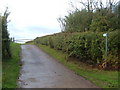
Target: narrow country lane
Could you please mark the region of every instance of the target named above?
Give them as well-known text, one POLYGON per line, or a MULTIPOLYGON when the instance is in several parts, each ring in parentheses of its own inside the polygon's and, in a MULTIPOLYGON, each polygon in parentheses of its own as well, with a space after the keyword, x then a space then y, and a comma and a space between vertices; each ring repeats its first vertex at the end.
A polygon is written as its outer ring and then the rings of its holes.
POLYGON ((37 47, 33 45, 21 45, 21 51, 22 49, 21 56, 21 60, 23 63, 23 64, 21 68, 20 75, 18 82, 19 87, 22 88, 96 88, 96 86, 87 80, 84 79, 84 78, 77 75, 72 71, 67 68, 63 65, 59 63, 59 62, 55 60, 40 49, 37 47))

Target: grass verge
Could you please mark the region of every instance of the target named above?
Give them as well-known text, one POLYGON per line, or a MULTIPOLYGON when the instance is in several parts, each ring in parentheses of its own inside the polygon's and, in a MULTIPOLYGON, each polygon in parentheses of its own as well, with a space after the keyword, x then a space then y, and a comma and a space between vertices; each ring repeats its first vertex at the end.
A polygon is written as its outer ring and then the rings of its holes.
POLYGON ((53 49, 48 46, 42 45, 36 45, 39 47, 44 51, 50 55, 54 58, 58 60, 58 61, 66 66, 70 69, 72 70, 77 74, 85 78, 93 83, 98 86, 102 88, 118 88, 118 71, 107 71, 99 70, 91 68, 85 64, 81 62, 77 62, 72 60, 73 61, 67 61, 66 58, 67 54, 64 53, 60 51, 53 49))
POLYGON ((11 43, 10 47, 11 45, 11 48, 12 58, 8 59, 2 60, 3 61, 2 64, 2 88, 17 88, 17 79, 19 75, 19 71, 20 67, 19 65, 20 55, 19 57, 20 51, 20 44, 15 43, 11 43))

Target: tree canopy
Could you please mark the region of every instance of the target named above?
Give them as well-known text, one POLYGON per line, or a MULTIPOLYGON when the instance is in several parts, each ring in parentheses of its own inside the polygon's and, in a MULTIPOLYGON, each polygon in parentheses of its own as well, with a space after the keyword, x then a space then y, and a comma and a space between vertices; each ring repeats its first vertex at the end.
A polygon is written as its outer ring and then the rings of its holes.
POLYGON ((119 29, 120 29, 120 19, 117 18, 120 18, 120 1, 118 2, 114 2, 114 0, 109 0, 108 4, 105 5, 107 6, 104 6, 102 1, 101 0, 99 1, 91 0, 87 0, 87 3, 79 2, 84 5, 84 8, 83 9, 79 9, 75 8, 75 10, 70 12, 68 15, 63 18, 59 18, 58 20, 60 23, 62 27, 62 31, 67 32, 83 32, 87 31, 100 32, 113 31, 119 29))

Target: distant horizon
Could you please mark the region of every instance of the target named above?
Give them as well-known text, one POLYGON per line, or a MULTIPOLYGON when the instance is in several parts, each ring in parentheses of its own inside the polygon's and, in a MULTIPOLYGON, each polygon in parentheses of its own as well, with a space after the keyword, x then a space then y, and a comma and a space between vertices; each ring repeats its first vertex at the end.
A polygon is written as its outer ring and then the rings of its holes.
POLYGON ((3 14, 7 6, 8 8, 8 12, 10 12, 10 14, 8 18, 8 21, 11 20, 8 24, 8 31, 10 35, 10 37, 14 37, 16 39, 36 39, 34 38, 43 36, 60 32, 61 30, 59 22, 58 23, 57 18, 61 17, 65 17, 63 16, 67 15, 67 11, 68 11, 70 6, 69 3, 70 0, 58 0, 60 1, 54 0, 44 0, 44 1, 39 0, 33 1, 35 0, 18 0, 20 1, 14 0, 2 0, 0 4, 0 14, 2 11, 2 15, 3 14))
MULTIPOLYGON (((11 37, 9 38, 14 38, 15 40, 16 44, 17 43, 23 44, 29 41, 31 41, 37 38, 37 37, 36 37, 32 39, 28 38, 31 40, 22 40, 24 38, 19 38, 11 37), (17 41, 16 43, 16 40, 20 40, 21 41, 17 41)), ((39 37, 43 37, 43 36, 57 34, 55 33, 50 33, 52 34, 48 34, 41 36, 37 36, 39 37)), ((59 31, 58 33, 60 33, 59 31)), ((26 39, 27 39, 27 38, 26 37, 26 39)))

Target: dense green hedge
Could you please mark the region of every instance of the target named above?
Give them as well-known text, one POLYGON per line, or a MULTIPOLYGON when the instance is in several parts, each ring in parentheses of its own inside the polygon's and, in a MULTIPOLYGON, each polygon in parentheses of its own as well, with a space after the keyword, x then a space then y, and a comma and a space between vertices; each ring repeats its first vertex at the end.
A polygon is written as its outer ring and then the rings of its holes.
MULTIPOLYGON (((105 60, 105 37, 103 37, 103 33, 97 32, 99 33, 95 32, 97 33, 91 32, 85 32, 83 33, 59 33, 42 37, 38 38, 37 38, 34 40, 35 44, 40 44, 50 46, 50 47, 55 49, 62 50, 64 52, 68 53, 69 57, 73 57, 77 58, 81 61, 91 64, 95 64, 100 63, 100 62, 105 60)), ((119 37, 120 32, 119 31, 116 31, 112 32, 108 32, 108 57, 107 61, 113 66, 119 65, 118 64, 118 45, 120 45, 120 40, 118 39, 119 37)))
POLYGON ((2 37, 1 36, 2 40, 2 60, 6 58, 10 58, 11 57, 10 46, 10 42, 8 30, 7 25, 8 21, 7 20, 10 13, 9 11, 8 13, 8 8, 6 8, 6 11, 5 11, 3 16, 1 16, 1 21, 0 22, 2 22, 2 26, 1 24, 2 28, 2 32, 1 31, 0 33, 2 33, 2 37))

